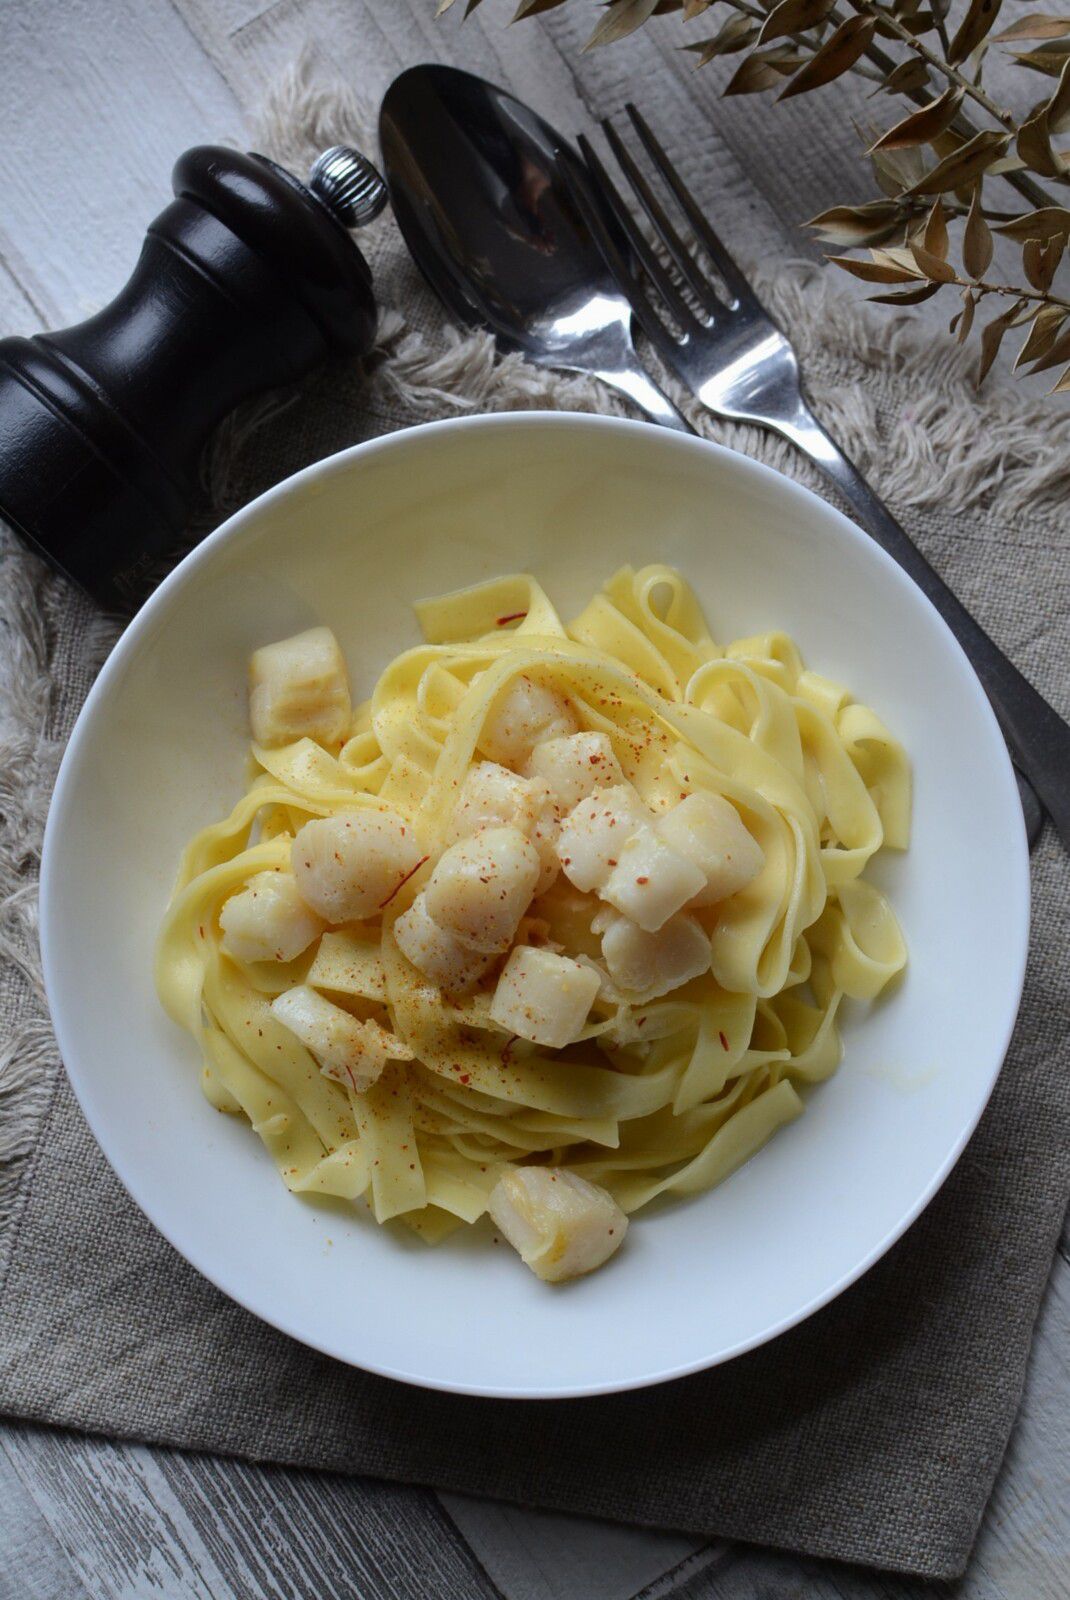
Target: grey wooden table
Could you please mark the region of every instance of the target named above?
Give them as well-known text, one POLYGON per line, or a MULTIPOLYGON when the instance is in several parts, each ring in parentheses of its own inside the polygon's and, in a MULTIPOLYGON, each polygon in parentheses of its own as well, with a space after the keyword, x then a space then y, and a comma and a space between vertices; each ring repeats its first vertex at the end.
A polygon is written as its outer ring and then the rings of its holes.
MULTIPOLYGON (((421 59, 445 59, 506 83, 567 129, 618 106, 655 67, 674 92, 659 96, 657 119, 691 180, 745 258, 777 260, 806 250, 796 224, 829 203, 870 193, 848 116, 865 108, 848 87, 772 111, 766 101, 719 102, 717 68, 696 76, 677 53, 675 20, 667 18, 624 47, 581 57, 592 11, 580 3, 510 30, 508 0, 489 0, 461 30, 462 3, 436 24, 433 0, 0 0, 0 332, 27 332, 76 320, 111 297, 134 259, 144 225, 166 199, 172 159, 186 145, 212 140, 248 144, 270 83, 308 46, 310 71, 330 81, 342 74, 373 105, 395 72, 421 59)), ((740 1600, 880 1596, 888 1600, 921 1600, 933 1587, 755 1550, 529 1512, 417 1489, 228 1462, 80 1437, 12 1422, 0 1425, 0 1600, 262 1600, 439 1597, 478 1600, 656 1600, 740 1600)), ((1038 1327, 1025 1403, 961 1595, 962 1600, 1062 1600, 1070 1589, 1070 1243, 1065 1237, 1038 1327)))

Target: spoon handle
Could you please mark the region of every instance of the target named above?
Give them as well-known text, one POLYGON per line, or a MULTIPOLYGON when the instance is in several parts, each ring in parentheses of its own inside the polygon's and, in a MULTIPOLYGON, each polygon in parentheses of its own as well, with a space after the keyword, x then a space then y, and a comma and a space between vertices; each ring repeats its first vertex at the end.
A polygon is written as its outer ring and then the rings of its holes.
POLYGON ((636 362, 632 363, 587 369, 609 386, 617 389, 635 402, 652 422, 693 435, 695 431, 671 401, 636 362))

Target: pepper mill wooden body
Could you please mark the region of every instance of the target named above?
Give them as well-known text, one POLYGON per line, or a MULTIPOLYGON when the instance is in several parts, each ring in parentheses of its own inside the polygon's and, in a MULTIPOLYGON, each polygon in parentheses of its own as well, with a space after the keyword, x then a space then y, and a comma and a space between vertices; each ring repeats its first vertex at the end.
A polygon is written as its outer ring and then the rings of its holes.
POLYGON ((106 606, 126 606, 148 572, 183 533, 196 497, 200 456, 213 429, 242 399, 301 378, 333 354, 359 356, 373 343, 377 319, 370 270, 347 230, 376 215, 386 200, 381 178, 359 153, 340 146, 318 158, 308 187, 262 156, 203 145, 184 152, 172 172, 174 199, 149 226, 138 264, 119 296, 90 320, 58 332, 0 341, 0 512, 28 542, 106 606))

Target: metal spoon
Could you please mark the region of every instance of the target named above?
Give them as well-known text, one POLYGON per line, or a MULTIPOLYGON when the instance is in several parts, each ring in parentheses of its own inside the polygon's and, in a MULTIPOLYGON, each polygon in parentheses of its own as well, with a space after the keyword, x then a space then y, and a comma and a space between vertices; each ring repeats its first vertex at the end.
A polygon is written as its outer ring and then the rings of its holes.
POLYGON ((489 329, 503 348, 521 351, 535 364, 593 374, 630 397, 654 422, 688 432, 694 431, 639 364, 633 344, 631 307, 615 283, 563 177, 563 165, 581 166, 578 155, 551 126, 510 94, 468 73, 440 65, 421 65, 403 72, 388 89, 379 115, 382 160, 394 213, 408 248, 433 289, 461 323, 489 329))

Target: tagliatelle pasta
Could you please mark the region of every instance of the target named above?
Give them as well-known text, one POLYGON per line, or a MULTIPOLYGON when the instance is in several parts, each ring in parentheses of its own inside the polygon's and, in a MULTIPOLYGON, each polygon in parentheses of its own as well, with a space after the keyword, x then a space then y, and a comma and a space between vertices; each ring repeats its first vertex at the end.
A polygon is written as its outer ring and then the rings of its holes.
POLYGON ((488 1211, 540 1277, 568 1276, 599 1264, 620 1242, 628 1215, 662 1194, 688 1194, 716 1186, 804 1108, 800 1091, 832 1074, 842 1055, 837 1020, 843 997, 872 1000, 905 965, 906 947, 887 898, 860 875, 880 848, 908 845, 911 776, 905 752, 872 711, 804 665, 791 639, 776 632, 716 645, 692 590, 672 568, 621 569, 566 627, 533 577, 506 577, 417 605, 426 642, 391 661, 366 702, 352 710, 326 629, 285 643, 286 661, 254 663, 254 777, 229 818, 204 829, 187 847, 158 945, 156 975, 163 1006, 201 1045, 205 1094, 221 1110, 246 1116, 293 1192, 366 1200, 379 1223, 397 1216, 431 1242, 488 1211))

